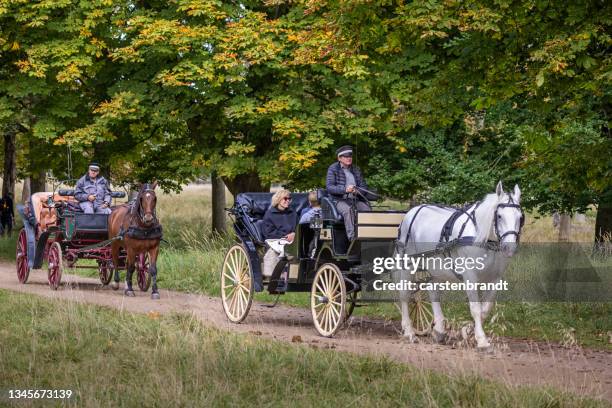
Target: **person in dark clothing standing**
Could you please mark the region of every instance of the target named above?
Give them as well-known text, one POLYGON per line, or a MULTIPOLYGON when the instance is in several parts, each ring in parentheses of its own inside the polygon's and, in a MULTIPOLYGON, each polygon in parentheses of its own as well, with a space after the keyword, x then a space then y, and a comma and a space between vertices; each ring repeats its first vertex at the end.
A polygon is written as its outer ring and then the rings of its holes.
POLYGON ((353 201, 357 211, 367 211, 371 210, 368 200, 377 198, 368 191, 368 187, 358 167, 352 165, 353 148, 347 145, 339 148, 336 152, 338 161, 330 166, 327 171, 326 186, 327 191, 336 202, 336 206, 338 210, 343 216, 347 235, 350 241, 355 238, 354 223, 354 217, 352 209, 353 201))
POLYGON ((10 237, 12 229, 14 220, 14 211, 13 204, 12 195, 13 194, 9 193, 0 200, 0 219, 2 227, 3 236, 6 231, 10 237))
POLYGON ((295 232, 297 221, 297 213, 290 207, 291 201, 291 193, 287 190, 280 190, 274 194, 270 208, 266 212, 263 218, 261 230, 264 238, 270 247, 264 257, 264 265, 263 276, 271 276, 275 266, 279 262, 279 258, 282 254, 282 248, 285 244, 293 242, 295 236, 295 232))

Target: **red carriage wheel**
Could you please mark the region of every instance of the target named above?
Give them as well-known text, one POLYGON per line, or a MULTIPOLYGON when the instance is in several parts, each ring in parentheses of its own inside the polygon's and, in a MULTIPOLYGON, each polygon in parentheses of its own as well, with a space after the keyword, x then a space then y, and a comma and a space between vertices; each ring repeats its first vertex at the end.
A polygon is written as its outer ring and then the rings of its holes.
POLYGON ((18 281, 24 285, 27 281, 29 276, 30 270, 28 258, 28 251, 27 236, 26 231, 23 227, 20 231, 16 247, 16 266, 18 281))
POLYGON ((49 284, 52 289, 56 290, 61 282, 63 267, 62 250, 59 242, 53 242, 49 250, 48 257, 48 280, 49 284))
POLYGON ((99 277, 102 284, 107 286, 110 282, 112 278, 113 274, 113 269, 109 267, 109 262, 99 261, 98 264, 99 277))
POLYGON ((136 258, 136 266, 137 280, 138 286, 141 291, 145 292, 149 289, 151 282, 151 277, 148 270, 149 268, 149 260, 148 253, 143 254, 139 254, 136 258))

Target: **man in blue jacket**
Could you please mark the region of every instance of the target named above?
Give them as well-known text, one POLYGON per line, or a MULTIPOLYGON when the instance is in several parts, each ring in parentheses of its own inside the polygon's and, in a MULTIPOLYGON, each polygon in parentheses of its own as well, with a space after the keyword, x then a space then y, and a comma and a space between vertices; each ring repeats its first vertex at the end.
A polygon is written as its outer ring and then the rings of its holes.
POLYGON ((79 205, 85 214, 110 214, 111 197, 108 183, 105 178, 99 175, 100 167, 98 163, 90 163, 88 169, 88 173, 78 180, 75 189, 75 199, 79 201, 79 205))
POLYGON ((367 200, 377 198, 368 192, 368 187, 358 167, 352 165, 353 157, 352 159, 353 151, 352 146, 345 145, 339 148, 336 152, 338 161, 328 168, 326 182, 326 188, 328 192, 336 202, 336 206, 338 210, 343 216, 347 235, 350 241, 355 237, 353 213, 351 208, 353 200, 357 211, 369 211, 371 208, 367 200))

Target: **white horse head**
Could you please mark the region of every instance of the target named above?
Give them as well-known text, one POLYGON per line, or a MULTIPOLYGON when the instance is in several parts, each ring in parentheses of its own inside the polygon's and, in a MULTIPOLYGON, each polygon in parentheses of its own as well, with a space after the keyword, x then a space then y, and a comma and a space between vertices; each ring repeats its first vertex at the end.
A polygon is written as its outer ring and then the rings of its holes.
POLYGON ((496 187, 496 195, 498 198, 498 203, 494 213, 493 230, 496 240, 498 240, 503 254, 507 257, 513 256, 517 248, 520 235, 524 222, 524 214, 520 206, 521 191, 518 185, 515 185, 513 191, 508 193, 504 193, 501 180, 496 187))

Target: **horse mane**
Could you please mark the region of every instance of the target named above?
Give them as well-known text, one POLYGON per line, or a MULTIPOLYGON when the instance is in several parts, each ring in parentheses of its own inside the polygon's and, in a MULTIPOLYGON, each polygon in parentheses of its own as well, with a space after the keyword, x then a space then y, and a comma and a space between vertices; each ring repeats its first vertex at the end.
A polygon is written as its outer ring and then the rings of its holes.
POLYGON ((491 193, 492 194, 487 194, 478 207, 475 212, 475 216, 477 228, 477 233, 474 241, 478 243, 483 243, 488 240, 494 221, 495 210, 499 202, 497 194, 491 193))

